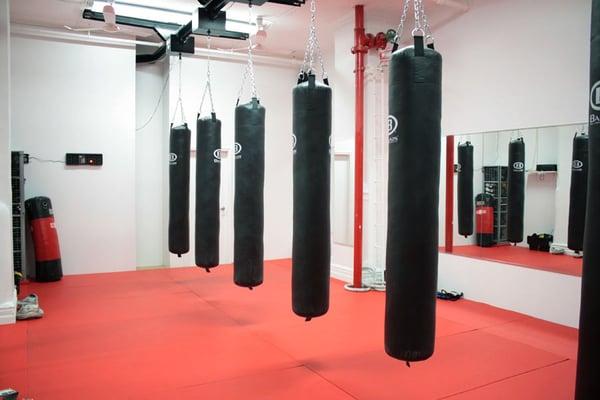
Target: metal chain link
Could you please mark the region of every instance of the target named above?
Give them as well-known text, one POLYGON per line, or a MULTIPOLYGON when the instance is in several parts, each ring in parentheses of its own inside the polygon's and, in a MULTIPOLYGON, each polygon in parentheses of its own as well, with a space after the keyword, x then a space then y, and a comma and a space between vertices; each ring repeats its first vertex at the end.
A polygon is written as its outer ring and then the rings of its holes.
POLYGON ((316 11, 317 13, 316 0, 311 0, 310 7, 311 16, 310 21, 308 41, 307 44, 303 61, 300 72, 300 77, 307 73, 309 74, 314 73, 315 60, 320 64, 322 74, 324 81, 328 76, 325 66, 323 55, 320 46, 317 34, 317 18, 316 11))
POLYGON ((434 40, 430 25, 425 11, 423 0, 404 0, 401 19, 396 32, 395 43, 399 44, 403 35, 404 27, 408 12, 411 3, 413 3, 415 24, 415 27, 412 32, 413 37, 419 34, 426 37, 426 43, 430 40, 432 44, 434 40))
POLYGON ((426 38, 425 39, 427 45, 429 43, 427 43, 430 39, 432 44, 434 42, 434 38, 428 20, 427 16, 425 12, 424 3, 425 2, 421 1, 421 12, 423 24, 423 27, 426 38))
POLYGON ((207 79, 205 87, 199 109, 197 114, 201 115, 207 92, 208 92, 211 106, 211 113, 214 114, 215 112, 214 101, 212 92, 211 75, 211 40, 212 40, 211 36, 208 36, 207 41, 208 56, 207 57, 207 79))
POLYGON ((397 28, 396 36, 395 41, 396 44, 400 44, 401 38, 403 34, 404 29, 404 25, 408 14, 408 10, 411 3, 411 0, 404 0, 403 10, 400 22, 397 28))
MULTIPOLYGON (((255 74, 254 68, 253 51, 254 44, 252 43, 252 39, 249 34, 248 41, 248 58, 246 67, 243 74, 241 87, 238 93, 238 98, 237 102, 238 104, 243 94, 244 88, 248 77, 250 77, 251 92, 252 98, 258 98, 255 74)), ((249 25, 252 27, 253 23, 252 5, 250 1, 249 6, 249 18, 248 16, 249 25)))
POLYGON ((418 36, 416 35, 420 32, 424 37, 424 32, 422 27, 421 24, 421 1, 423 0, 414 0, 414 9, 415 27, 412 32, 413 36, 418 36))

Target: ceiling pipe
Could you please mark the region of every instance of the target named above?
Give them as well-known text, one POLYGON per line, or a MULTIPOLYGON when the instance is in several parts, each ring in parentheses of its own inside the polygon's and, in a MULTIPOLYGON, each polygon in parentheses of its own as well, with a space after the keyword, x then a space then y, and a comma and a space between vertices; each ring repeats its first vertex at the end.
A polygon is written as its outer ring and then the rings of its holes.
POLYGON ((458 9, 465 12, 469 11, 470 7, 468 3, 466 1, 454 0, 434 0, 434 2, 438 5, 458 9))

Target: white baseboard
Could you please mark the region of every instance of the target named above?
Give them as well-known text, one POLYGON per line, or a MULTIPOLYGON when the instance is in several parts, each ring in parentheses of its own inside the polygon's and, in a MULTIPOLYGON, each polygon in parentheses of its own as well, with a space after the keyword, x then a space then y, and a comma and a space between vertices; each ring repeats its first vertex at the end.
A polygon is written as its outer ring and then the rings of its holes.
POLYGON ((16 313, 17 295, 15 289, 12 299, 7 302, 0 304, 0 325, 8 324, 12 324, 16 322, 16 313))
POLYGON ((331 264, 331 276, 336 279, 349 283, 351 283, 353 279, 353 270, 351 267, 337 264, 331 264))

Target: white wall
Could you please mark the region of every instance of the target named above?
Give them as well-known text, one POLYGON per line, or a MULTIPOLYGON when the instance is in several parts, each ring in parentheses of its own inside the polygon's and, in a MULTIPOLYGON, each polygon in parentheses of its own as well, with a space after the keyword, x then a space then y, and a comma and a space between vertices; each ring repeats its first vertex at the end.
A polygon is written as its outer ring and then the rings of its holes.
POLYGON ((470 11, 435 31, 436 45, 444 57, 443 88, 443 130, 445 134, 456 134, 577 123, 587 120, 587 104, 589 77, 590 0, 474 0, 470 11))
MULTIPOLYGON (((541 1, 537 0, 474 0, 470 11, 435 31, 436 47, 444 56, 443 79, 443 107, 442 119, 443 135, 461 134, 575 124, 587 121, 589 65, 590 0, 575 0, 567 2, 560 0, 541 1)), ((568 194, 571 174, 559 171, 556 196, 555 239, 556 243, 566 243, 565 217, 568 219, 568 194)), ((445 173, 441 174, 439 214, 442 228, 445 220, 445 173)), ((563 153, 570 152, 570 143, 567 151, 559 145, 559 159, 570 159, 563 153)), ((455 235, 457 245, 471 243, 455 235)), ((440 228, 440 242, 444 241, 444 230, 440 228)), ((445 166, 445 149, 442 153, 442 166, 445 166)), ((443 139, 442 150, 446 146, 443 139)))
POLYGON ((14 322, 15 314, 16 296, 14 288, 12 248, 12 219, 10 215, 12 199, 10 176, 10 88, 10 23, 9 0, 0 0, 0 247, 0 324, 14 322))
MULTIPOLYGON (((266 107, 265 170, 264 206, 265 210, 264 253, 265 259, 290 258, 292 241, 292 148, 291 144, 292 124, 292 90, 296 83, 298 67, 290 64, 277 66, 258 63, 255 67, 258 93, 262 105, 266 107)), ((213 60, 212 72, 213 80, 213 92, 217 116, 222 122, 222 148, 227 149, 234 149, 234 120, 235 104, 240 86, 244 63, 231 61, 213 60)), ((184 57, 182 73, 183 88, 182 93, 186 119, 192 132, 192 149, 196 149, 196 117, 205 83, 206 75, 206 59, 201 57, 184 57)), ((221 161, 221 195, 220 263, 233 263, 233 198, 234 194, 233 177, 233 157, 221 161)), ((192 153, 191 166, 190 197, 190 252, 181 258, 171 254, 170 263, 174 266, 189 266, 195 264, 194 245, 195 199, 195 157, 192 153)), ((178 96, 178 61, 173 57, 172 78, 170 85, 170 118, 174 117, 173 112, 178 96)), ((207 116, 210 109, 208 97, 202 114, 207 116)), ((249 92, 247 88, 241 103, 249 101, 249 92)), ((164 161, 166 164, 168 152, 164 152, 164 161)), ((180 123, 179 115, 174 122, 180 123)))
POLYGON ((64 274, 73 274, 136 269, 135 145, 135 48, 83 44, 17 36, 13 36, 12 51, 12 148, 42 159, 63 160, 66 152, 96 152, 104 154, 104 164, 101 168, 67 167, 59 163, 32 161, 25 169, 27 181, 25 187, 27 197, 42 195, 50 197, 53 204, 61 249, 64 274))
POLYGON ((169 61, 166 59, 156 63, 138 65, 136 69, 136 116, 135 153, 136 167, 135 186, 136 208, 136 250, 138 267, 149 267, 169 265, 167 242, 167 217, 168 197, 166 191, 168 180, 168 169, 165 159, 168 146, 169 68, 169 61))

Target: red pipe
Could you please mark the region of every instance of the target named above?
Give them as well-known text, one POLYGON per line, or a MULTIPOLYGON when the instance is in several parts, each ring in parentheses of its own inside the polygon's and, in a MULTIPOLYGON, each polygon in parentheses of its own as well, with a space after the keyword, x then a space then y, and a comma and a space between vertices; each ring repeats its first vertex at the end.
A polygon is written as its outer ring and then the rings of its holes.
POLYGON ((445 250, 448 254, 453 252, 453 222, 454 200, 454 135, 446 136, 446 202, 445 225, 445 250))
POLYGON ((368 52, 368 46, 364 46, 364 39, 366 36, 364 24, 364 8, 362 4, 355 6, 355 45, 352 51, 356 56, 355 75, 356 92, 355 105, 355 178, 354 201, 354 255, 353 278, 353 287, 358 288, 362 288, 362 268, 363 246, 363 168, 364 146, 364 80, 365 64, 364 60, 365 56, 368 52))

